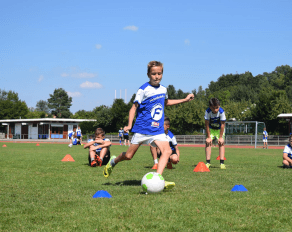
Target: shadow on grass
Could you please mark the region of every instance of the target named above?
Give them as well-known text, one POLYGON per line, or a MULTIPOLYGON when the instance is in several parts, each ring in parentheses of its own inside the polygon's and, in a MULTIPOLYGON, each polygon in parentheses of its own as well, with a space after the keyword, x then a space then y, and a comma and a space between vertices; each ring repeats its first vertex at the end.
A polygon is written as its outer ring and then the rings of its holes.
POLYGON ((121 186, 140 186, 141 184, 141 180, 125 180, 127 181, 123 181, 114 183, 107 182, 109 183, 105 183, 102 185, 106 185, 121 186))
MULTIPOLYGON (((152 169, 154 173, 155 171, 156 173, 156 170, 151 168, 154 166, 144 166, 144 168, 148 169, 152 169)), ((172 169, 176 169, 173 165, 172 169)), ((166 167, 165 169, 167 169, 166 167)))

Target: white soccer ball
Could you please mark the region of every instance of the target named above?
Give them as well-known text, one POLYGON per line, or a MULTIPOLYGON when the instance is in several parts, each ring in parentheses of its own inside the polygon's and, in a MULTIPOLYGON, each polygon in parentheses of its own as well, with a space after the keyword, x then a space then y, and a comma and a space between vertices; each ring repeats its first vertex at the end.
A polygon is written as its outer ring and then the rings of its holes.
POLYGON ((161 174, 159 174, 155 172, 150 172, 146 174, 145 174, 141 182, 142 190, 147 193, 158 193, 162 191, 164 189, 165 183, 164 179, 161 174))
POLYGON ((70 144, 67 146, 71 148, 72 146, 72 144, 70 144))

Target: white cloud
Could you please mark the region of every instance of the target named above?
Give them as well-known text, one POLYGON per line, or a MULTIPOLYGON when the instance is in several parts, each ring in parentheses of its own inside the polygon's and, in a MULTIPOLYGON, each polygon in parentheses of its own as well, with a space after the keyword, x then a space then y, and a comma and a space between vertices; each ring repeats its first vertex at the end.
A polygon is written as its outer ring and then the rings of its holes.
POLYGON ((67 94, 71 97, 79 97, 83 95, 79 92, 73 92, 67 91, 67 94))
POLYGON ((39 82, 41 82, 44 78, 44 76, 42 75, 40 75, 38 81, 39 82))
POLYGON ((101 44, 97 44, 94 46, 98 49, 101 49, 102 47, 102 45, 101 44))
POLYGON ((138 29, 139 28, 133 25, 131 26, 127 26, 122 29, 127 30, 137 31, 138 29))
POLYGON ((92 73, 82 72, 84 73, 76 73, 71 75, 72 77, 81 78, 92 78, 96 76, 96 74, 92 73))
POLYGON ((183 42, 187 45, 190 45, 190 41, 191 40, 187 39, 183 42))
POLYGON ((92 82, 87 81, 83 83, 79 86, 82 88, 102 88, 102 85, 96 82, 92 83, 92 82))
POLYGON ((66 77, 81 78, 92 78, 97 76, 97 74, 93 73, 84 72, 80 73, 76 73, 74 72, 72 73, 62 73, 61 75, 62 77, 66 77))
POLYGON ((67 73, 62 73, 61 75, 62 77, 66 77, 70 75, 67 73))

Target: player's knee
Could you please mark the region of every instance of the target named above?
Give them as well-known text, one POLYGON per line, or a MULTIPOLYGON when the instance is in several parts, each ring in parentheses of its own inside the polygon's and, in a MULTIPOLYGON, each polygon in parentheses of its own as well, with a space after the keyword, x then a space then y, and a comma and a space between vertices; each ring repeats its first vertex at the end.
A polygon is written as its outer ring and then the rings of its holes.
POLYGON ((124 160, 130 160, 133 158, 131 156, 127 156, 127 152, 122 152, 122 156, 124 160))
POLYGON ((283 164, 287 166, 290 166, 289 162, 287 160, 283 160, 283 164))
POLYGON ((171 161, 173 164, 177 164, 178 162, 178 157, 173 155, 172 157, 171 155, 171 161))

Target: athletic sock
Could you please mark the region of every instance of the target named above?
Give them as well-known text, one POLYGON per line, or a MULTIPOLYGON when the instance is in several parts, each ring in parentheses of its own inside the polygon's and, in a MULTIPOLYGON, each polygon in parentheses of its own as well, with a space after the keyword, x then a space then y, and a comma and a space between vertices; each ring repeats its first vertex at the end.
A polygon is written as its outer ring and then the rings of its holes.
POLYGON ((96 158, 91 158, 91 161, 94 161, 95 159, 96 158))
POLYGON ((155 159, 154 162, 154 164, 158 164, 158 159, 155 159))
POLYGON ((224 164, 224 160, 221 160, 220 158, 220 164, 224 164))
POLYGON ((114 159, 111 159, 110 163, 113 168, 116 164, 114 161, 114 159))
POLYGON ((206 162, 210 164, 210 160, 206 160, 206 162))

